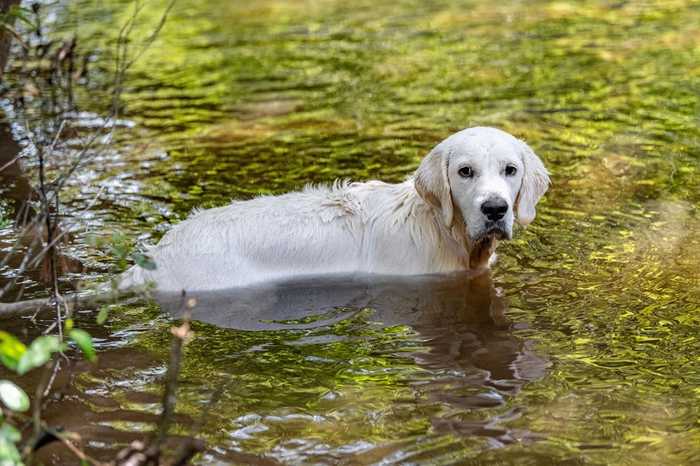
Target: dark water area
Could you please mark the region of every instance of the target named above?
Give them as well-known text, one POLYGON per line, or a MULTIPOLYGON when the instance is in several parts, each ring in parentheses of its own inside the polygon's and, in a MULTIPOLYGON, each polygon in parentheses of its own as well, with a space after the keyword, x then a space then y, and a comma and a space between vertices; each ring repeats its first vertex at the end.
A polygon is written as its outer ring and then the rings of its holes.
MULTIPOLYGON (((582 2, 263 1, 251 3, 178 0, 160 34, 127 73, 121 102, 125 111, 111 140, 105 140, 65 188, 66 223, 74 225, 68 251, 86 267, 65 280, 105 281, 115 269, 115 258, 91 245, 90 237, 119 231, 140 244, 153 242, 194 208, 224 205, 232 199, 287 191, 340 178, 402 181, 432 146, 456 130, 475 125, 497 126, 527 141, 551 171, 553 183, 533 224, 499 247, 499 260, 488 277, 324 277, 196 296, 194 338, 185 349, 174 434, 205 438, 210 449, 198 461, 202 464, 700 464, 700 4, 694 1, 582 2)), ((48 405, 48 421, 80 433, 90 454, 107 460, 121 447, 155 428, 168 356, 171 316, 181 308, 177 297, 161 296, 156 303, 115 303, 105 326, 96 325, 94 312, 80 313, 76 322, 95 336, 100 358, 96 368, 79 361, 72 376, 56 382, 65 397, 48 405)), ((77 34, 79 47, 91 56, 90 78, 75 90, 79 111, 69 115, 64 143, 68 151, 105 118, 112 103, 109 91, 114 44, 121 26, 134 11, 131 1, 59 2, 47 6, 46 32, 58 38, 77 34)), ((132 32, 134 52, 156 26, 167 1, 145 2, 132 32)), ((1 328, 28 339, 47 326, 41 321, 1 321, 1 328)), ((21 127, 25 117, 2 105, 22 150, 32 154, 21 127)), ((34 274, 20 277, 27 296, 40 296, 43 288, 34 274)), ((69 458, 58 447, 48 447, 41 458, 48 464, 63 464, 69 458)), ((16 237, 11 225, 0 223, 0 251, 6 252, 16 237)), ((0 268, 0 285, 16 275, 16 263, 0 268)), ((12 191, 4 186, 2 209, 13 211, 12 191)), ((30 390, 36 382, 31 374, 18 382, 30 390)))

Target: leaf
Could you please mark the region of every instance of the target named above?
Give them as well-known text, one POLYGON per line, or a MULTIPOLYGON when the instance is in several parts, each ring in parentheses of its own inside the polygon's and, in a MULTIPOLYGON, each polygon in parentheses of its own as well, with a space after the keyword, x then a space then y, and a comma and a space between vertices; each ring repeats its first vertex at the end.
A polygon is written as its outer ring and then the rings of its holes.
POLYGON ((23 412, 28 410, 30 405, 29 397, 26 394, 22 389, 12 382, 8 380, 0 380, 0 399, 4 405, 12 411, 23 412))
POLYGON ((0 439, 5 439, 13 443, 19 442, 21 439, 21 434, 16 428, 9 424, 10 423, 4 422, 0 427, 0 439))
POLYGON ((21 457, 14 443, 0 436, 0 465, 5 466, 20 466, 24 463, 21 462, 21 457))
POLYGON ((87 360, 92 362, 96 360, 96 355, 91 336, 88 332, 80 329, 74 329, 69 332, 69 336, 78 346, 83 352, 87 360))
POLYGON ((57 336, 41 336, 35 339, 30 345, 19 361, 16 370, 21 375, 34 368, 44 365, 51 357, 53 353, 64 350, 65 346, 57 336))
POLYGON ((109 315, 110 310, 108 306, 102 306, 99 311, 97 316, 96 321, 99 325, 103 325, 106 321, 109 315))
POLYGON ((0 331, 0 361, 7 367, 12 370, 16 370, 20 359, 26 350, 26 346, 12 335, 4 331, 0 331))
POLYGON ((112 234, 110 249, 117 259, 124 259, 128 255, 129 249, 128 241, 126 237, 122 233, 116 232, 112 234))
POLYGON ((135 253, 133 256, 135 263, 139 266, 147 270, 155 270, 156 266, 155 262, 148 256, 144 254, 140 253, 135 253))

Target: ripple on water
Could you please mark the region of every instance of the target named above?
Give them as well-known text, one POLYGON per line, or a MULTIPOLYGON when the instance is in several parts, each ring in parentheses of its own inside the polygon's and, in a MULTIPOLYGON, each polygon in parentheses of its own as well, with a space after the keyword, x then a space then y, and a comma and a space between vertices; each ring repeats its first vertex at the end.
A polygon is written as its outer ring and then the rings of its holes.
MULTIPOLYGON (((553 182, 533 224, 501 248, 493 276, 480 280, 411 281, 328 279, 201 297, 182 370, 174 432, 205 437, 210 449, 199 461, 205 464, 392 464, 700 464, 698 419, 700 270, 697 87, 699 9, 691 2, 486 2, 286 2, 274 0, 243 3, 178 1, 158 39, 126 77, 123 101, 127 116, 68 186, 64 201, 68 217, 93 232, 120 230, 139 240, 154 240, 197 206, 223 205, 232 199, 277 193, 337 178, 403 180, 432 145, 456 129, 471 125, 496 125, 528 141, 551 169, 553 182), (284 296, 287 306, 270 304, 269 296, 284 296)), ((93 457, 108 460, 114 450, 154 428, 170 333, 158 307, 124 304, 112 310, 107 327, 96 327, 89 315, 76 316, 78 324, 94 333, 101 353, 98 367, 76 366, 77 377, 65 383, 66 400, 47 407, 48 421, 79 431, 93 457)), ((112 64, 106 45, 115 39, 113 24, 127 18, 130 9, 120 2, 56 2, 49 35, 77 29, 81 46, 94 51, 94 79, 75 96, 82 112, 70 115, 65 146, 76 148, 103 119, 111 102, 101 72, 112 64)), ((75 254, 91 268, 75 275, 91 280, 104 277, 112 259, 87 247, 88 234, 77 228, 75 254)), ((148 37, 162 4, 144 4, 145 20, 134 27, 136 36, 148 37)), ((18 282, 31 294, 41 293, 37 274, 25 274, 18 282)), ((27 338, 40 330, 21 320, 6 328, 27 338)), ((0 266, 0 287, 16 275, 16 263, 0 266)), ((0 254, 7 254, 15 233, 0 229, 0 254)), ((163 310, 173 312, 172 303, 160 302, 163 310)))

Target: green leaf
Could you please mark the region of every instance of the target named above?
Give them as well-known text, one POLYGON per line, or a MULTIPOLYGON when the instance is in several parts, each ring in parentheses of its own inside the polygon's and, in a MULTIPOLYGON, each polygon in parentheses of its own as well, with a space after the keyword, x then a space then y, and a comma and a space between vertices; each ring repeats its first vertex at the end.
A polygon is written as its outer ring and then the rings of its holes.
POLYGON ((87 360, 92 362, 96 360, 96 355, 93 344, 92 339, 88 332, 80 329, 74 329, 69 332, 69 336, 78 346, 83 352, 87 360))
POLYGON ((0 466, 22 466, 21 457, 14 443, 0 437, 0 466))
POLYGON ((0 466, 20 466, 24 464, 21 461, 21 457, 14 443, 0 437, 0 466))
POLYGON ((53 353, 64 350, 65 346, 57 336, 42 336, 35 339, 30 345, 19 361, 16 370, 20 375, 24 374, 30 370, 43 365, 50 359, 53 353))
POLYGON ((4 331, 0 331, 0 361, 7 367, 12 370, 16 370, 20 359, 26 350, 26 346, 12 335, 4 331))
POLYGON ((102 306, 99 311, 96 320, 99 325, 103 325, 106 321, 109 315, 110 310, 108 306, 102 306))
POLYGON ((0 439, 5 439, 13 443, 18 443, 21 439, 21 433, 13 426, 6 422, 0 425, 0 439))
POLYGON ((135 263, 139 266, 147 270, 156 270, 156 263, 148 256, 144 254, 140 253, 135 253, 133 256, 135 263))
POLYGON ((13 411, 21 412, 28 411, 30 404, 29 398, 27 395, 22 389, 12 382, 8 380, 0 380, 0 401, 8 408, 13 411))
POLYGON ((116 232, 112 234, 110 249, 115 256, 119 259, 123 259, 128 255, 129 249, 128 239, 122 233, 116 232))

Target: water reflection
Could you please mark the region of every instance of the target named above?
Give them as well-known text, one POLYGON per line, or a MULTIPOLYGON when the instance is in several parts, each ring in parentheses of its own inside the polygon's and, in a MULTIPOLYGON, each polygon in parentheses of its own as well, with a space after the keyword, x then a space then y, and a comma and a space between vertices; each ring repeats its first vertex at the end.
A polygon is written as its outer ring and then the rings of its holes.
MULTIPOLYGON (((535 224, 502 248, 497 282, 507 284, 512 322, 500 321, 490 285, 452 292, 448 283, 398 284, 327 278, 255 291, 200 298, 195 324, 196 339, 188 347, 179 407, 195 416, 217 386, 228 387, 203 430, 216 456, 203 461, 245 464, 261 453, 285 462, 401 462, 451 464, 470 454, 472 464, 558 464, 563 463, 700 464, 698 337, 699 205, 697 81, 699 9, 689 1, 583 2, 470 2, 467 8, 443 2, 326 2, 309 3, 267 0, 254 7, 239 2, 182 0, 156 42, 126 77, 124 103, 135 127, 116 134, 112 151, 75 178, 64 204, 73 212, 86 206, 103 183, 105 201, 88 210, 92 231, 125 230, 131 237, 156 238, 192 208, 224 205, 234 198, 295 190, 307 182, 328 182, 338 177, 400 181, 436 140, 466 125, 494 125, 534 142, 556 179, 535 224), (543 433, 548 441, 483 451, 484 441, 497 445, 530 435, 515 428, 543 433), (557 365, 549 371, 543 354, 557 365)), ((80 430, 87 439, 98 422, 106 440, 152 425, 170 334, 165 319, 133 336, 120 329, 156 317, 156 311, 125 305, 113 313, 112 332, 101 345, 101 369, 81 378, 72 393, 76 412, 98 412, 98 403, 113 403, 80 430)), ((93 70, 111 68, 108 46, 131 11, 129 2, 58 2, 56 28, 78 32, 83 48, 96 52, 93 70)), ((107 77, 94 74, 94 86, 77 98, 81 110, 105 115, 107 77)), ((152 13, 134 33, 146 38, 157 22, 164 3, 155 1, 143 9, 152 13)), ((110 259, 85 253, 89 263, 105 265, 110 259)), ((76 249, 85 250, 86 235, 77 234, 76 249)), ((183 420, 178 429, 191 433, 191 423, 183 420)), ((68 416, 56 403, 57 416, 68 416)))
MULTIPOLYGON (((186 298, 194 298, 196 303, 192 315, 194 319, 221 327, 242 330, 269 330, 310 328, 329 325, 365 308, 372 308, 374 319, 386 325, 409 325, 415 327, 430 327, 442 324, 470 323, 482 325, 487 323, 497 327, 507 327, 508 323, 505 317, 506 305, 502 290, 496 288, 489 274, 474 276, 460 273, 448 275, 398 276, 357 274, 346 275, 307 276, 289 280, 269 282, 249 287, 187 293, 186 298)), ((183 296, 177 293, 157 293, 156 299, 163 309, 178 319, 182 314, 183 296)))
POLYGON ((9 124, 5 119, 4 115, 0 110, 0 199, 6 199, 11 202, 13 210, 18 218, 18 220, 24 218, 25 210, 30 208, 28 202, 33 198, 33 191, 29 181, 22 169, 18 156, 21 148, 14 138, 9 124))
MULTIPOLYGON (((328 326, 371 309, 367 318, 385 327, 401 325, 412 327, 424 340, 429 352, 416 356, 416 363, 431 369, 478 367, 486 372, 482 381, 511 391, 512 386, 499 382, 510 379, 524 381, 537 379, 544 376, 548 362, 532 352, 525 343, 510 332, 514 325, 506 317, 507 303, 502 289, 496 288, 490 275, 486 273, 475 277, 464 274, 432 275, 417 277, 367 275, 311 277, 265 284, 253 287, 193 293, 186 296, 197 301, 192 313, 193 319, 221 327, 242 330, 281 330, 308 329, 328 326)), ((172 293, 160 293, 155 297, 162 309, 179 319, 183 311, 183 296, 172 293)))
MULTIPOLYGON (((335 463, 368 464, 397 458, 428 459, 444 454, 459 456, 475 450, 531 440, 535 434, 513 426, 523 413, 515 397, 526 383, 544 378, 551 363, 531 348, 531 342, 517 335, 526 325, 509 320, 506 298, 487 273, 476 277, 457 274, 449 276, 398 277, 366 276, 311 277, 241 289, 196 293, 195 338, 187 347, 178 399, 178 433, 205 438, 212 447, 202 461, 206 463, 262 464, 335 463), (203 417, 210 399, 216 398, 213 408, 203 417)), ((170 324, 156 315, 151 323, 142 323, 140 319, 122 330, 93 327, 78 316, 80 325, 90 329, 101 354, 96 368, 79 359, 56 383, 57 400, 46 407, 46 422, 79 433, 89 454, 106 462, 122 447, 156 426, 170 324)), ((156 296, 162 309, 177 318, 182 312, 182 297, 173 293, 156 296)), ((57 444, 42 448, 40 457, 45 464, 64 464, 71 460, 57 444)), ((31 373, 20 382, 30 388, 39 374, 31 373)), ((20 334, 21 322, 13 322, 8 330, 20 334)))
MULTIPOLYGON (((197 299, 192 318, 221 327, 249 331, 320 330, 288 343, 296 346, 332 344, 342 337, 338 332, 324 332, 323 329, 358 316, 380 328, 408 327, 415 333, 405 340, 419 340, 420 346, 407 353, 419 369, 399 382, 410 386, 420 404, 458 410, 459 415, 434 415, 430 421, 434 432, 460 436, 487 436, 492 446, 511 442, 530 434, 515 432, 500 424, 519 416, 517 410, 509 410, 494 417, 479 419, 463 414, 476 409, 501 407, 528 382, 542 378, 550 365, 547 359, 531 350, 529 343, 513 334, 518 325, 509 321, 506 315, 507 306, 503 291, 495 286, 489 273, 474 277, 456 274, 451 276, 398 277, 360 276, 311 277, 246 288, 196 293, 187 297, 197 299)), ((160 294, 157 298, 162 308, 178 318, 182 315, 183 297, 175 294, 160 294)), ((384 352, 378 345, 374 357, 384 352)), ((370 344, 376 344, 373 338, 368 338, 370 344)))

